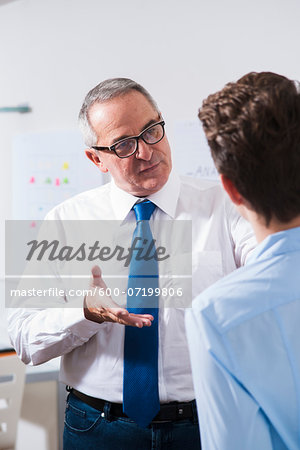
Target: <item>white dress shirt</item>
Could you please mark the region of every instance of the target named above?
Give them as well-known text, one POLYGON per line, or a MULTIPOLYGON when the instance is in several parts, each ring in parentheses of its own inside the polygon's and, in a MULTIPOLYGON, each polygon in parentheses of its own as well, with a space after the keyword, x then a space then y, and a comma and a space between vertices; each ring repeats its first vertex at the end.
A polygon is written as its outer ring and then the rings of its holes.
MULTIPOLYGON (((122 403, 124 326, 108 322, 100 324, 85 319, 82 308, 51 308, 43 310, 35 309, 11 309, 8 316, 11 340, 18 354, 25 363, 37 365, 58 356, 62 355, 60 375, 61 381, 88 395, 115 402, 122 403)), ((148 197, 157 207, 149 222, 155 234, 155 226, 160 220, 192 220, 193 243, 192 254, 193 298, 210 285, 244 263, 248 252, 254 247, 255 241, 249 224, 240 217, 219 185, 201 180, 186 177, 181 179, 172 171, 169 180, 160 191, 148 197)), ((195 399, 184 320, 185 308, 161 308, 159 318, 159 391, 161 403, 173 401, 189 401, 195 399)), ((139 199, 116 187, 114 181, 98 188, 79 194, 56 207, 48 214, 47 219, 66 220, 134 220, 133 204, 139 199)))

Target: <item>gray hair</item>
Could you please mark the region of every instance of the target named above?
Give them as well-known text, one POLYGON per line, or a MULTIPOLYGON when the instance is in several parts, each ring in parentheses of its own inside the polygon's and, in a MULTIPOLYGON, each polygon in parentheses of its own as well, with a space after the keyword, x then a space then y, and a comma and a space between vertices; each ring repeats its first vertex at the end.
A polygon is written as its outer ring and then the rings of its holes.
POLYGON ((139 84, 132 80, 127 78, 111 78, 113 79, 108 79, 102 82, 92 89, 86 96, 79 114, 79 127, 83 135, 86 146, 90 148, 97 143, 97 136, 90 123, 89 118, 89 109, 96 103, 102 103, 117 97, 124 95, 130 91, 135 90, 141 93, 149 102, 157 112, 159 112, 157 104, 147 90, 139 84))

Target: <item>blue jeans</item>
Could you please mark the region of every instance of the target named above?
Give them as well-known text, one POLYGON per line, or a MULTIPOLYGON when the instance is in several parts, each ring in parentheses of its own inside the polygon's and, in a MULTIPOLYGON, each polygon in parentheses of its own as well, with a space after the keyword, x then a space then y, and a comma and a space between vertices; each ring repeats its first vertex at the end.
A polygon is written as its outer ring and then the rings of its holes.
POLYGON ((141 428, 128 418, 117 418, 110 415, 109 411, 110 405, 106 402, 103 413, 91 407, 79 399, 74 394, 70 393, 67 400, 65 418, 64 439, 64 450, 148 450, 152 449, 158 450, 162 449, 175 450, 199 450, 201 447, 196 411, 195 410, 194 419, 190 419, 173 422, 152 424, 146 429, 141 428))

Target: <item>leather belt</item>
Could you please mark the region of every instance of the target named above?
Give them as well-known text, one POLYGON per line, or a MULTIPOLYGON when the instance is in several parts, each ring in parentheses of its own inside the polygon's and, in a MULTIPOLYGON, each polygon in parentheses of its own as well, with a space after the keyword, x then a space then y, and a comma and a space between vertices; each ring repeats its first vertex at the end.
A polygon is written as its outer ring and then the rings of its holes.
MULTIPOLYGON (((170 422, 193 418, 196 413, 196 407, 195 400, 188 402, 172 402, 160 405, 160 409, 159 413, 155 416, 151 423, 170 422)), ((117 417, 121 417, 128 418, 128 416, 123 412, 123 408, 122 404, 109 402, 105 400, 89 396, 76 390, 72 388, 68 390, 73 393, 77 397, 84 402, 95 409, 103 412, 105 404, 110 404, 109 412, 112 416, 117 417)))

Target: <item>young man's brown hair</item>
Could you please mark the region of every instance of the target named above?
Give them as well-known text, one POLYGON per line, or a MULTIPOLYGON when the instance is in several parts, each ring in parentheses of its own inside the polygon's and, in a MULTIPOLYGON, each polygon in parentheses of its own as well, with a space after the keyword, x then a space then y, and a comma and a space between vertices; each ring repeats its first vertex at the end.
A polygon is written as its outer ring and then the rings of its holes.
POLYGON ((237 190, 249 203, 254 210, 265 218, 267 224, 273 219, 282 222, 287 222, 300 214, 300 90, 297 83, 277 74, 269 72, 257 73, 253 72, 244 76, 235 83, 229 83, 220 91, 210 96, 204 101, 199 113, 217 170, 231 181, 237 190))

